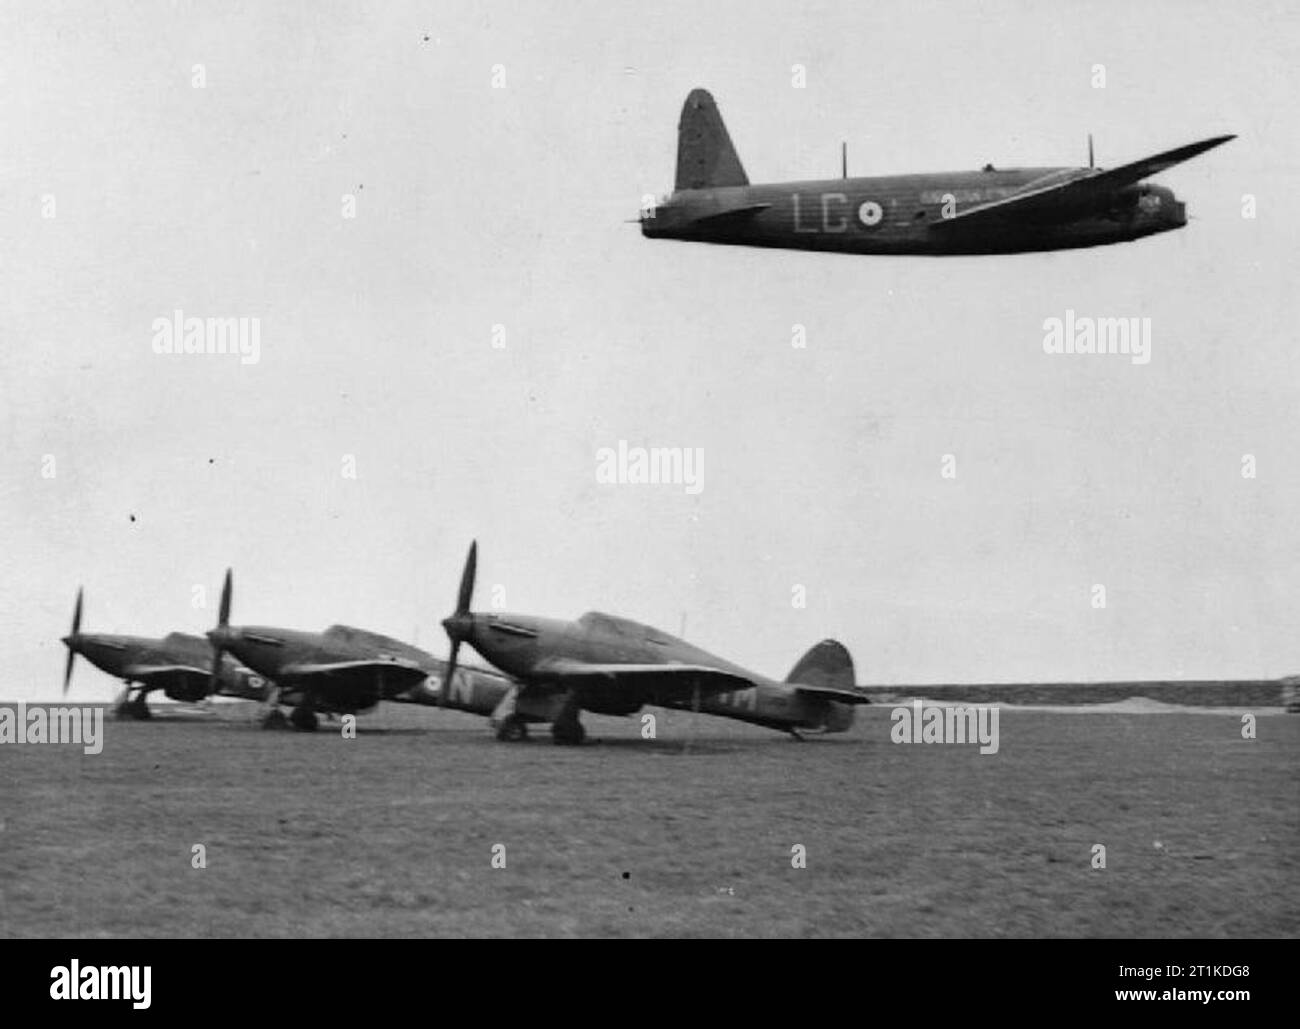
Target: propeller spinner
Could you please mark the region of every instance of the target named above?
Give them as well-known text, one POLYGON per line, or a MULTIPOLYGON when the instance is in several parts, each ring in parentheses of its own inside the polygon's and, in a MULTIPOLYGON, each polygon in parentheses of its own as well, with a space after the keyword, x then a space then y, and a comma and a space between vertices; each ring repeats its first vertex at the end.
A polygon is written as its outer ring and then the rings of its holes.
POLYGON ((439 706, 445 706, 456 671, 459 647, 464 640, 468 639, 473 626, 473 620, 470 608, 476 575, 477 545, 476 540, 471 543, 461 580, 455 612, 441 623, 451 642, 450 656, 439 701, 439 706))

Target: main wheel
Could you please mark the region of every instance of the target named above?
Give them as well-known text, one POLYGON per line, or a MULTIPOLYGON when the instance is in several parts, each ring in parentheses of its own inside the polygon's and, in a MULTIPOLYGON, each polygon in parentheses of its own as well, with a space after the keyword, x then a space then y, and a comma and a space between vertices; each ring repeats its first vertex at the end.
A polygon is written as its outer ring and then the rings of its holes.
POLYGON ((311 732, 317 729, 319 722, 315 712, 300 706, 293 709, 290 720, 294 728, 300 731, 311 732))
POLYGON ((140 692, 130 705, 131 709, 131 717, 141 720, 149 720, 152 716, 150 709, 146 703, 144 693, 140 692))
POLYGON ((286 729, 290 726, 288 720, 282 711, 278 708, 274 708, 264 716, 261 722, 262 728, 268 730, 279 730, 286 729))
POLYGON ((526 722, 519 715, 509 715, 502 721, 497 730, 496 737, 499 741, 510 742, 518 742, 527 739, 528 734, 526 722))
POLYGON ((579 745, 585 740, 585 731, 580 722, 575 720, 569 724, 559 722, 552 724, 552 731, 553 741, 559 745, 579 745))

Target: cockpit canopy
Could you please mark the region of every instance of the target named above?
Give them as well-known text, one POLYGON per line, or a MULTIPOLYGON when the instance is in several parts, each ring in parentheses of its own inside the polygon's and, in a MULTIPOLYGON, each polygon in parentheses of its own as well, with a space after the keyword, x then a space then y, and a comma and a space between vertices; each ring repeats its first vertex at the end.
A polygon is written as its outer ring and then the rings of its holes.
POLYGON ((179 632, 172 632, 163 638, 163 644, 169 651, 194 658, 209 659, 212 652, 211 644, 205 639, 201 637, 179 632))
POLYGON ((332 641, 347 646, 372 650, 384 656, 407 659, 418 663, 428 656, 417 648, 398 640, 366 630, 337 623, 327 629, 324 635, 332 641))
POLYGON ((594 611, 583 614, 577 622, 590 629, 611 635, 632 639, 663 643, 671 642, 671 638, 661 631, 653 627, 624 618, 594 611))

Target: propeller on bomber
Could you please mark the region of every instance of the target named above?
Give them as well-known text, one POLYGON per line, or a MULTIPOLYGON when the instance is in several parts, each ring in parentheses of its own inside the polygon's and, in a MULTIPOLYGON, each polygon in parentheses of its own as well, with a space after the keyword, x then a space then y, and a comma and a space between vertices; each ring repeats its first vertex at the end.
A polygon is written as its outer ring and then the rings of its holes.
POLYGON ((218 692, 220 681, 220 673, 224 652, 225 631, 228 627, 232 595, 232 570, 228 568, 224 582, 220 602, 217 632, 208 634, 213 650, 208 692, 210 696, 218 692))
POLYGON ((471 542, 461 580, 455 612, 441 623, 451 642, 450 655, 439 700, 439 706, 445 706, 454 678, 460 644, 468 638, 473 625, 473 619, 470 609, 476 574, 477 540, 471 542))
POLYGON ((83 604, 83 587, 79 587, 73 615, 71 630, 69 635, 64 637, 62 641, 68 649, 68 653, 63 684, 63 696, 67 695, 69 688, 79 641, 79 635, 83 604))

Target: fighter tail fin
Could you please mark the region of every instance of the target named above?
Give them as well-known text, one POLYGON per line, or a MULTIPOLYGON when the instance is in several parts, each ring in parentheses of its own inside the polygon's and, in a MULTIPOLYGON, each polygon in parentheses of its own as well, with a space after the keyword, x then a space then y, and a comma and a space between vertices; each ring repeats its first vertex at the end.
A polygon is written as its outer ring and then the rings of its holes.
POLYGON ((678 128, 678 146, 675 191, 748 185, 748 180, 712 96, 706 90, 696 88, 688 95, 682 110, 678 128))
POLYGON ((852 689, 856 686, 854 667, 850 654, 844 646, 835 640, 827 639, 815 645, 798 661, 786 678, 788 684, 847 689, 852 689))

